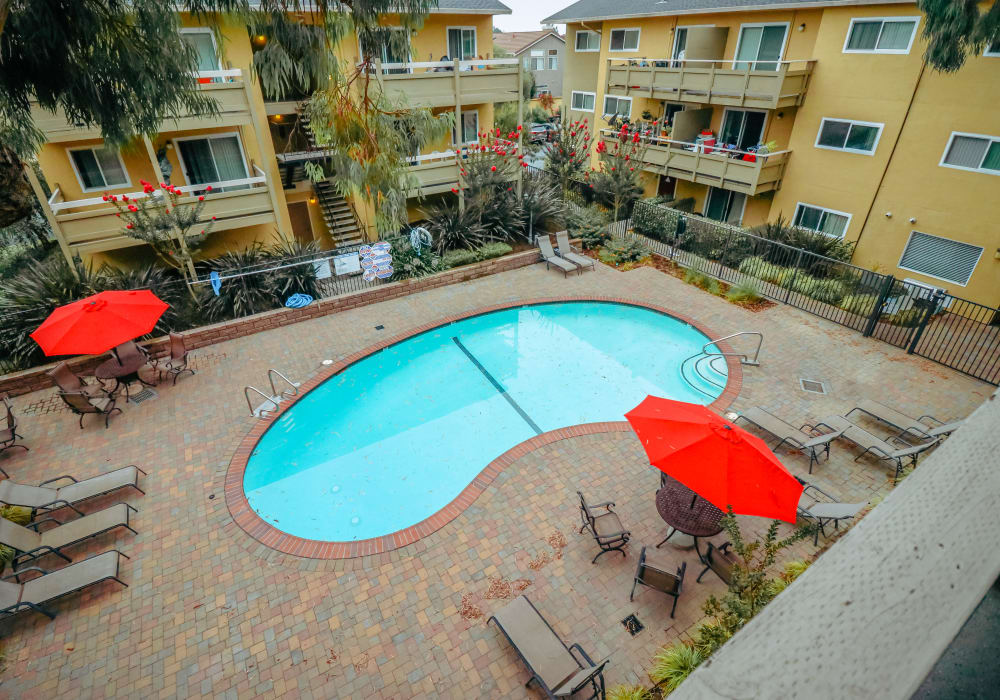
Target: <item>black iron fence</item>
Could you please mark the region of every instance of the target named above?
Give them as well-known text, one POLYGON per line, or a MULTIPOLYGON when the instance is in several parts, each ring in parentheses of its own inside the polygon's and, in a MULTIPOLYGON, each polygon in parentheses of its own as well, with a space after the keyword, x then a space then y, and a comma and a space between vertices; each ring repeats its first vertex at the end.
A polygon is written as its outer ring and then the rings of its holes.
POLYGON ((731 284, 751 288, 763 296, 801 309, 995 385, 1000 384, 1000 310, 948 294, 943 290, 910 282, 750 234, 738 227, 713 221, 648 202, 639 201, 627 225, 618 224, 611 230, 615 236, 640 238, 651 250, 680 264, 731 284))

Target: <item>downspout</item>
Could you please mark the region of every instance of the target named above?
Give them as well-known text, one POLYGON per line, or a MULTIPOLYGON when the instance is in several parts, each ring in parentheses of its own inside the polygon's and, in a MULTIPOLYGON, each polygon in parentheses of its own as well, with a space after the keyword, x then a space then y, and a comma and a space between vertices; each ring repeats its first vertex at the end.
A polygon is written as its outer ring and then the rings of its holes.
POLYGON ((926 60, 922 60, 921 67, 913 89, 899 129, 885 166, 882 172, 877 186, 872 198, 857 239, 855 239, 854 246, 852 250, 852 258, 865 231, 878 196, 882 187, 888 170, 890 166, 913 104, 926 67, 926 60))

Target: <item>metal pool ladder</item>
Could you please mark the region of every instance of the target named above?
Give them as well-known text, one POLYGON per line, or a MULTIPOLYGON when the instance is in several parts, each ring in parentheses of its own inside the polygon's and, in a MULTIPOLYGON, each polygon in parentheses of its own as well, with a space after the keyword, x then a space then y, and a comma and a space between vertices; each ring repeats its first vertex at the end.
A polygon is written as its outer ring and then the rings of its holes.
POLYGON ((271 391, 270 395, 253 386, 245 386, 244 393, 251 416, 261 419, 266 419, 274 412, 278 410, 280 402, 298 394, 300 383, 292 381, 279 371, 270 367, 267 374, 271 391), (288 386, 279 392, 275 384, 276 378, 288 386), (251 397, 251 392, 264 399, 254 406, 251 397))
MULTIPOLYGON (((763 333, 752 331, 742 331, 708 341, 703 347, 701 351, 685 359, 682 363, 680 369, 682 377, 685 377, 685 368, 690 366, 691 370, 701 380, 721 390, 725 389, 725 384, 721 383, 712 376, 708 369, 721 378, 723 371, 714 363, 728 356, 738 357, 742 365, 759 366, 758 360, 763 340, 763 333), (741 336, 756 336, 757 344, 751 356, 747 353, 735 352, 725 352, 718 350, 709 351, 709 347, 719 342, 741 336)), ((691 386, 707 396, 714 398, 712 394, 704 390, 692 381, 691 386)))

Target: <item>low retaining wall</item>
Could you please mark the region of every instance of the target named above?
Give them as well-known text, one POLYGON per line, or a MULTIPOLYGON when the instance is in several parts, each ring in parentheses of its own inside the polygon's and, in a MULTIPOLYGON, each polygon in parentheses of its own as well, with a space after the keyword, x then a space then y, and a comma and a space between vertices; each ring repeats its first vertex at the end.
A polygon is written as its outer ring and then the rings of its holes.
MULTIPOLYGON (((281 308, 259 314, 192 329, 184 332, 185 341, 190 350, 280 327, 432 289, 524 267, 542 261, 539 252, 532 250, 480 262, 425 277, 384 284, 372 289, 320 300, 300 309, 281 308)), ((52 363, 18 372, 0 376, 0 391, 15 396, 54 386, 46 372, 57 364, 52 363)), ((84 375, 92 374, 95 369, 107 356, 87 356, 68 358, 67 363, 74 372, 84 375)), ((141 343, 156 357, 168 354, 167 337, 160 337, 141 343)))

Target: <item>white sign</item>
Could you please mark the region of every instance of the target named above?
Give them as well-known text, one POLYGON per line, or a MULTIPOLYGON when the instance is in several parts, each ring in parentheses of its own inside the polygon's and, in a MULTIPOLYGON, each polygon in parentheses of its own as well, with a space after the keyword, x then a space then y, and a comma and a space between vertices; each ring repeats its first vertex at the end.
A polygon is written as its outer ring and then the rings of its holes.
POLYGON ((335 270, 336 275, 341 276, 339 275, 355 274, 361 271, 359 257, 357 253, 351 253, 337 256, 333 258, 334 262, 335 270))
POLYGON ((312 262, 317 279, 325 279, 331 277, 331 273, 329 261, 328 259, 317 261, 312 262))

